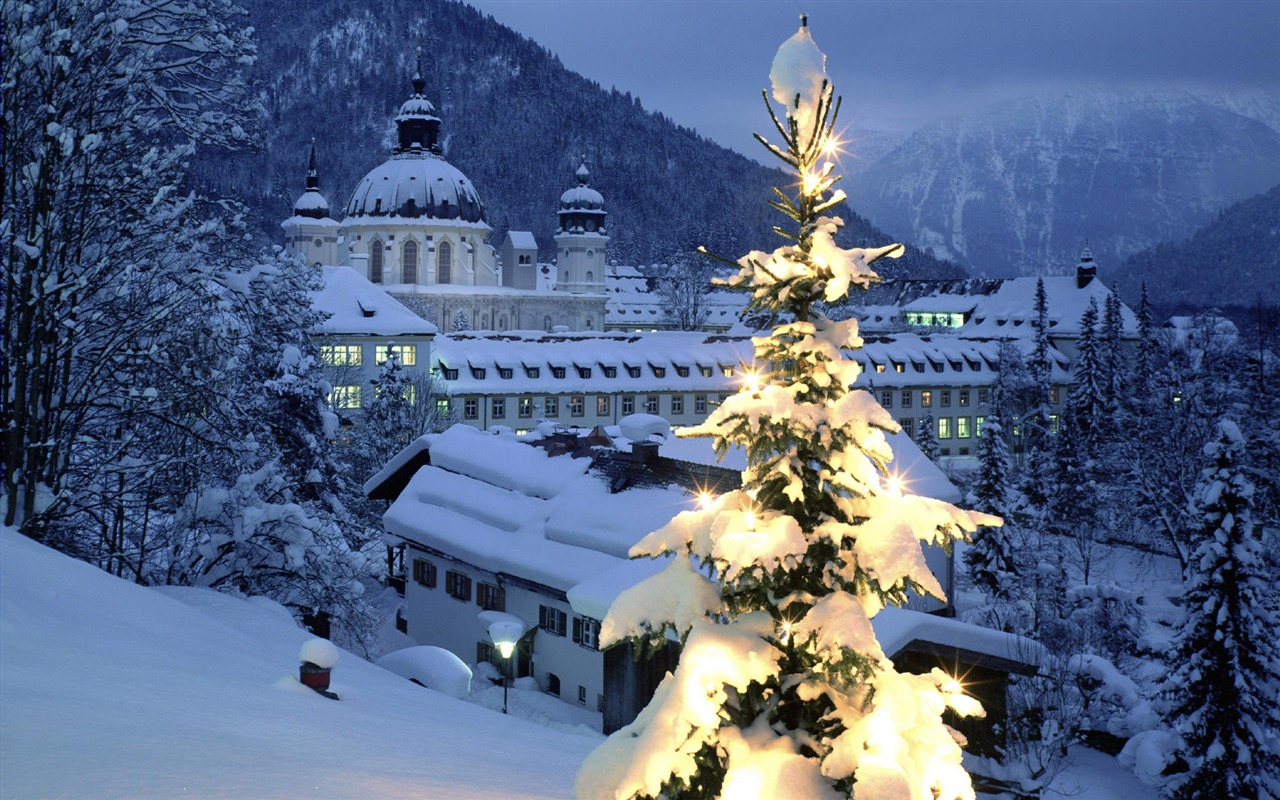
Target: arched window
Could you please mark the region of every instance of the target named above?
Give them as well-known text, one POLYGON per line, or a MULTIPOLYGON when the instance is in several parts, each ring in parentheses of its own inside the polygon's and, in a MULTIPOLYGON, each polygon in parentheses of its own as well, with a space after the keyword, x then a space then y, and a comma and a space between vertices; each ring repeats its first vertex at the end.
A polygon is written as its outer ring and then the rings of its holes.
POLYGON ((546 692, 555 696, 559 696, 561 689, 561 682, 559 677, 553 673, 547 673, 547 685, 546 692))
POLYGON ((416 241, 409 240, 404 243, 402 251, 402 282, 408 284, 417 283, 418 277, 418 246, 416 241))
POLYGON ((375 238, 369 245, 369 278, 372 283, 379 284, 383 283, 384 245, 380 239, 375 238))
POLYGON ((586 283, 593 283, 593 272, 589 270, 586 273, 586 283))
POLYGON ((447 241, 441 241, 437 247, 437 282, 440 284, 447 284, 451 283, 452 262, 452 245, 447 241))

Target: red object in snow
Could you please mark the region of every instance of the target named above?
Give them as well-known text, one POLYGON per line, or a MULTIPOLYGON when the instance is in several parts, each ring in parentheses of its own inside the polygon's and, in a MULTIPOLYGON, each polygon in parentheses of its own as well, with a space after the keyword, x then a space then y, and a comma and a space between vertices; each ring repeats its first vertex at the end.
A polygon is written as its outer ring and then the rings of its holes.
POLYGON ((302 661, 299 668, 299 679, 302 684, 318 692, 326 692, 330 684, 330 669, 320 667, 310 662, 302 661))

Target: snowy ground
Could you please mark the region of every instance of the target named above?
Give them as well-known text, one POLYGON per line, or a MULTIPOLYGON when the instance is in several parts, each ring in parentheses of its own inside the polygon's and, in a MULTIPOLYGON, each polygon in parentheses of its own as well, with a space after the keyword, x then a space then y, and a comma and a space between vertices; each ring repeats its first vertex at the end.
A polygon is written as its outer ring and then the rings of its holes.
POLYGON ((296 684, 297 654, 309 637, 275 604, 248 602, 203 590, 147 589, 121 581, 3 530, 0 542, 0 796, 7 798, 171 798, 179 796, 245 798, 567 798, 578 764, 599 739, 550 729, 426 690, 345 652, 336 666, 332 688, 343 698, 335 703, 296 684))
MULTIPOLYGON (((309 639, 282 608, 268 601, 246 601, 204 590, 141 588, 54 553, 4 528, 0 540, 0 798, 170 798, 180 796, 242 798, 569 798, 578 764, 599 741, 599 715, 517 686, 510 691, 510 716, 500 714, 502 691, 477 675, 470 704, 415 685, 345 652, 335 668, 332 688, 343 698, 335 703, 299 686, 295 680, 298 649, 309 639)), ((1083 749, 1044 800, 1154 800, 1155 794, 1105 756, 1083 749)))

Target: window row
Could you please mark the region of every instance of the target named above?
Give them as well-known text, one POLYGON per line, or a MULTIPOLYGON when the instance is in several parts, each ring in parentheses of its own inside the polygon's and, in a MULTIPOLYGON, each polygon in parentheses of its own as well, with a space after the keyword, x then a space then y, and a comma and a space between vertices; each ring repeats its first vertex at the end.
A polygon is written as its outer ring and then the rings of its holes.
MULTIPOLYGON (((363 408, 363 388, 360 384, 333 385, 329 398, 330 407, 337 410, 351 410, 363 408)), ((417 405, 417 387, 411 384, 404 387, 406 401, 411 405, 417 405)), ((374 397, 381 396, 381 389, 374 387, 374 397)))
MULTIPOLYGON (((599 650, 599 643, 600 621, 591 618, 582 616, 574 616, 572 623, 572 641, 588 649, 599 650)), ((568 615, 562 610, 552 606, 540 605, 539 612, 539 628, 551 635, 563 637, 567 634, 568 615)))
MULTIPOLYGON (((385 252, 393 249, 393 245, 383 243, 381 239, 375 238, 370 241, 368 251, 369 258, 368 265, 370 283, 381 284, 385 282, 386 274, 385 252)), ((401 274, 400 283, 417 283, 419 279, 419 263, 420 249, 418 243, 412 239, 402 243, 400 260, 401 274)), ((447 241, 441 241, 435 248, 436 282, 442 284, 452 283, 453 245, 447 241)), ((429 234, 426 239, 432 240, 429 234)))
MULTIPOLYGON (((505 611, 505 590, 500 586, 482 581, 475 583, 474 602, 485 610, 505 611)), ((470 603, 473 596, 473 581, 467 574, 447 569, 445 579, 445 591, 452 597, 470 603)), ((412 569, 414 582, 426 588, 433 589, 437 587, 437 566, 428 559, 416 558, 413 562, 412 569)))
MULTIPOLYGON (((319 347, 322 365, 333 367, 358 367, 364 365, 364 344, 326 344, 319 347)), ((417 345, 378 345, 374 346, 374 364, 381 367, 387 359, 389 349, 393 349, 403 366, 416 366, 417 345)))
MULTIPOLYGON (((589 400, 588 396, 488 398, 490 419, 506 419, 513 405, 517 419, 554 418, 561 416, 562 404, 568 417, 585 418, 589 400)), ((462 399, 462 415, 464 420, 479 420, 482 398, 468 397, 462 399)), ((594 395, 594 414, 598 417, 609 416, 612 412, 614 397, 610 395, 594 395)), ((643 412, 656 415, 662 413, 661 395, 641 395, 643 412)), ((673 415, 686 414, 686 395, 668 395, 667 412, 673 415)), ((618 399, 618 410, 622 417, 636 413, 637 395, 624 395, 618 399)), ((709 406, 708 395, 694 395, 692 405, 693 413, 706 416, 709 406)), ((446 418, 452 411, 452 401, 445 398, 437 398, 437 413, 446 418)))
MULTIPOLYGON (((953 407, 953 399, 957 407, 970 407, 973 389, 965 388, 954 389, 902 390, 883 389, 879 391, 880 405, 887 409, 894 408, 896 399, 899 403, 899 408, 914 408, 917 394, 920 408, 931 408, 935 407, 948 408, 953 407)), ((990 401, 990 390, 986 388, 976 388, 976 405, 985 407, 990 401)), ((1060 397, 1060 389, 1055 387, 1050 389, 1048 401, 1052 404, 1058 404, 1060 397)))
MULTIPOLYGON (((935 426, 934 436, 939 440, 981 438, 986 416, 962 417, 939 417, 934 420, 935 426)), ((923 432, 921 428, 925 423, 925 418, 918 419, 907 417, 898 419, 904 433, 916 440, 923 432)), ((1050 422, 1050 432, 1058 433, 1060 416, 1052 413, 1049 418, 1050 422)), ((1020 437, 1022 433, 1021 425, 1014 424, 1012 431, 1013 437, 1020 437)))

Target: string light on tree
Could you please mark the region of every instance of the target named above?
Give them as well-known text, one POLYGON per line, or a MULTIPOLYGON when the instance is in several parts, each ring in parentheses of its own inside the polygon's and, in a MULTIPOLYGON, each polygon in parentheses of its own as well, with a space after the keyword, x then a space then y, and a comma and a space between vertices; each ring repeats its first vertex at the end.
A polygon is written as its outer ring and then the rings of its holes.
POLYGON ((754 362, 767 370, 745 370, 738 392, 722 401, 704 423, 679 434, 711 437, 718 454, 740 446, 748 455, 742 488, 681 514, 631 548, 631 557, 670 557, 667 568, 620 594, 601 627, 602 645, 629 639, 661 645, 673 634, 682 644, 681 660, 634 723, 615 733, 586 760, 575 787, 583 800, 704 797, 911 800, 971 800, 975 795, 961 764, 960 738, 940 718, 947 707, 963 715, 981 711, 955 680, 938 669, 926 676, 898 673, 876 640, 870 621, 885 605, 903 605, 911 591, 943 598, 942 588, 925 563, 921 541, 945 543, 997 519, 908 494, 902 480, 887 470, 893 455, 885 435, 900 428, 867 391, 853 388, 860 369, 846 353, 862 346, 855 320, 832 321, 819 309, 879 280, 870 264, 903 253, 901 244, 869 249, 841 247, 835 240, 844 222, 827 214, 845 199, 830 155, 839 144, 834 132, 840 102, 825 75, 825 58, 802 19, 800 30, 780 47, 771 69, 772 98, 783 106, 781 118, 764 95, 780 144, 758 138, 792 173, 792 194, 776 189, 771 205, 792 221, 780 248, 727 261, 736 271, 720 283, 749 294, 748 309, 777 321, 769 335, 754 337, 754 362), (679 607, 657 610, 644 598, 680 597, 679 607))

